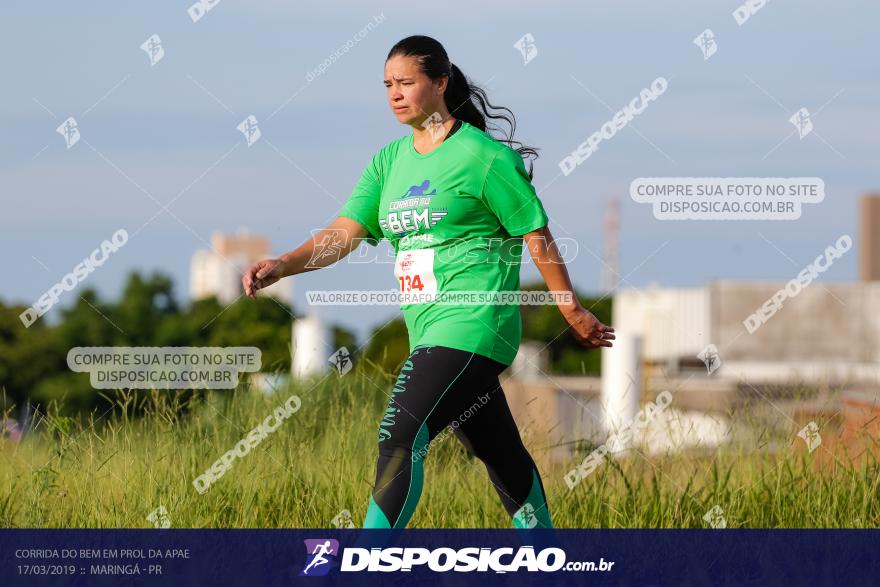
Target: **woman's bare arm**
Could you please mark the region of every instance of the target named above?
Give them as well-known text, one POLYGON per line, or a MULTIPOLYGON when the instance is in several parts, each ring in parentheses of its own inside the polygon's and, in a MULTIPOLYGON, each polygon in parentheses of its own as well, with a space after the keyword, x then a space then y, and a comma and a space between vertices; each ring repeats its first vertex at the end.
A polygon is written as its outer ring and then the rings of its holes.
POLYGON ((316 232, 299 247, 281 256, 280 259, 284 265, 283 277, 290 276, 323 268, 329 266, 345 257, 360 244, 362 239, 368 236, 367 230, 358 222, 350 218, 339 216, 330 225, 316 232))
POLYGON ((604 346, 611 347, 614 337, 614 328, 604 325, 590 312, 582 307, 576 296, 565 264, 559 253, 549 228, 546 226, 523 235, 524 242, 547 285, 549 291, 558 294, 557 305, 561 313, 570 326, 576 338, 582 346, 589 348, 604 346))
POLYGON ((340 216, 325 228, 317 231, 297 248, 274 259, 266 259, 258 261, 251 265, 242 277, 242 283, 245 294, 253 299, 257 290, 262 289, 285 277, 316 270, 329 266, 343 258, 358 246, 363 238, 369 236, 366 228, 355 220, 340 216))

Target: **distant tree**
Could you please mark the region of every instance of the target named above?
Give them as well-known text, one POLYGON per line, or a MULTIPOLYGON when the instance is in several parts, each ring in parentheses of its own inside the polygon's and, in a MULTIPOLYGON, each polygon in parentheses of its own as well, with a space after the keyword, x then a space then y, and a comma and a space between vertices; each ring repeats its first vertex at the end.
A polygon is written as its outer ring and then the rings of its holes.
POLYGON ((358 346, 356 337, 353 332, 335 324, 332 328, 334 351, 342 347, 346 347, 353 357, 357 355, 356 350, 358 346))
POLYGON ((405 321, 401 318, 397 318, 373 330, 370 339, 363 352, 363 357, 375 364, 383 371, 387 373, 396 373, 409 355, 409 341, 405 321))
MULTIPOLYGON (((0 396, 4 409, 11 404, 21 405, 26 399, 42 405, 57 399, 63 412, 91 411, 107 404, 101 394, 113 395, 112 390, 100 391, 92 388, 88 374, 72 372, 67 365, 67 353, 74 347, 112 346, 254 346, 261 350, 261 371, 285 371, 290 370, 290 340, 292 311, 285 303, 261 296, 254 301, 243 297, 228 306, 221 305, 215 297, 194 301, 186 308, 181 308, 175 300, 172 279, 158 272, 145 278, 139 272, 131 272, 118 303, 104 303, 92 288, 84 288, 69 306, 60 308, 58 325, 48 326, 45 319, 38 320, 26 329, 18 317, 25 307, 0 305, 0 396)), ((340 329, 342 340, 351 341, 350 333, 340 329)))
POLYGON ((184 313, 166 315, 155 332, 155 346, 204 346, 208 344, 212 331, 212 325, 225 309, 214 295, 206 298, 193 301, 184 313))
POLYGON ((259 295, 256 299, 242 297, 224 309, 207 324, 202 326, 211 330, 207 342, 208 346, 254 346, 261 350, 261 371, 289 371, 291 366, 290 347, 292 327, 294 316, 290 308, 282 302, 259 295))
POLYGON ((67 369, 63 346, 58 339, 57 328, 48 326, 45 320, 39 319, 26 329, 18 316, 26 309, 24 305, 7 306, 0 303, 0 387, 3 393, 3 410, 12 405, 21 405, 30 396, 40 381, 48 375, 67 369))
POLYGON ((70 348, 82 346, 110 346, 118 343, 125 338, 126 333, 120 325, 117 308, 112 304, 105 303, 99 299, 97 292, 91 288, 86 288, 72 304, 59 310, 60 319, 57 326, 58 342, 65 355, 70 348))
POLYGON ((129 277, 122 294, 113 314, 114 319, 122 330, 116 338, 119 343, 134 346, 150 345, 154 344, 156 331, 165 317, 176 315, 179 311, 173 295, 173 283, 170 277, 157 272, 145 279, 137 272, 132 272, 129 277))

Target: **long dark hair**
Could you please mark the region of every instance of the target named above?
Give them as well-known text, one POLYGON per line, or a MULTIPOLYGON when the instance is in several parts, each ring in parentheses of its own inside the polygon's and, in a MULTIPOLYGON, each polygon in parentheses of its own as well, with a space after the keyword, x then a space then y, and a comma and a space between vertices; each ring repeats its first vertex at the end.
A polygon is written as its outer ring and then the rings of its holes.
MULTIPOLYGON (((500 137, 492 135, 498 140, 507 144, 525 158, 538 157, 537 148, 526 146, 512 138, 517 124, 515 117, 509 108, 491 105, 484 90, 471 82, 457 66, 450 61, 442 44, 431 37, 420 35, 414 35, 403 39, 396 43, 389 52, 386 61, 397 55, 416 57, 422 72, 434 81, 445 75, 450 77, 444 96, 444 103, 452 116, 474 126, 487 133, 492 134, 487 128, 487 119, 503 120, 511 127, 508 134, 502 128, 493 124, 493 130, 502 133, 500 137), (497 114, 492 114, 490 110, 501 111, 497 114), (509 116, 502 112, 508 112, 509 116)), ((533 161, 529 161, 528 172, 530 180, 533 176, 533 161)))

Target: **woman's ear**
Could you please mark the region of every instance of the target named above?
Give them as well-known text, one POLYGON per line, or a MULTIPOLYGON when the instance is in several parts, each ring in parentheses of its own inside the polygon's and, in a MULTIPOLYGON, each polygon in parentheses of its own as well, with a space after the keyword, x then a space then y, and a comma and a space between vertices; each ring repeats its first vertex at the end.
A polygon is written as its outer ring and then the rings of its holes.
POLYGON ((449 77, 445 75, 437 80, 438 86, 438 93, 441 97, 444 94, 448 86, 449 77))

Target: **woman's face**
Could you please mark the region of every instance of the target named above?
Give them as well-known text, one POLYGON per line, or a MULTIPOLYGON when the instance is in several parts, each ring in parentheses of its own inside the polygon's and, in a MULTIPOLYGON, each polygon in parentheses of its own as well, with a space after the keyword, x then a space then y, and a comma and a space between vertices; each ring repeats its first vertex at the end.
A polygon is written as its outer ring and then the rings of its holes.
POLYGON ((415 57, 395 55, 386 62, 384 72, 384 82, 387 89, 387 97, 392 111, 401 123, 418 126, 433 113, 437 112, 444 117, 448 115, 442 98, 449 78, 444 76, 434 82, 421 71, 415 57))

